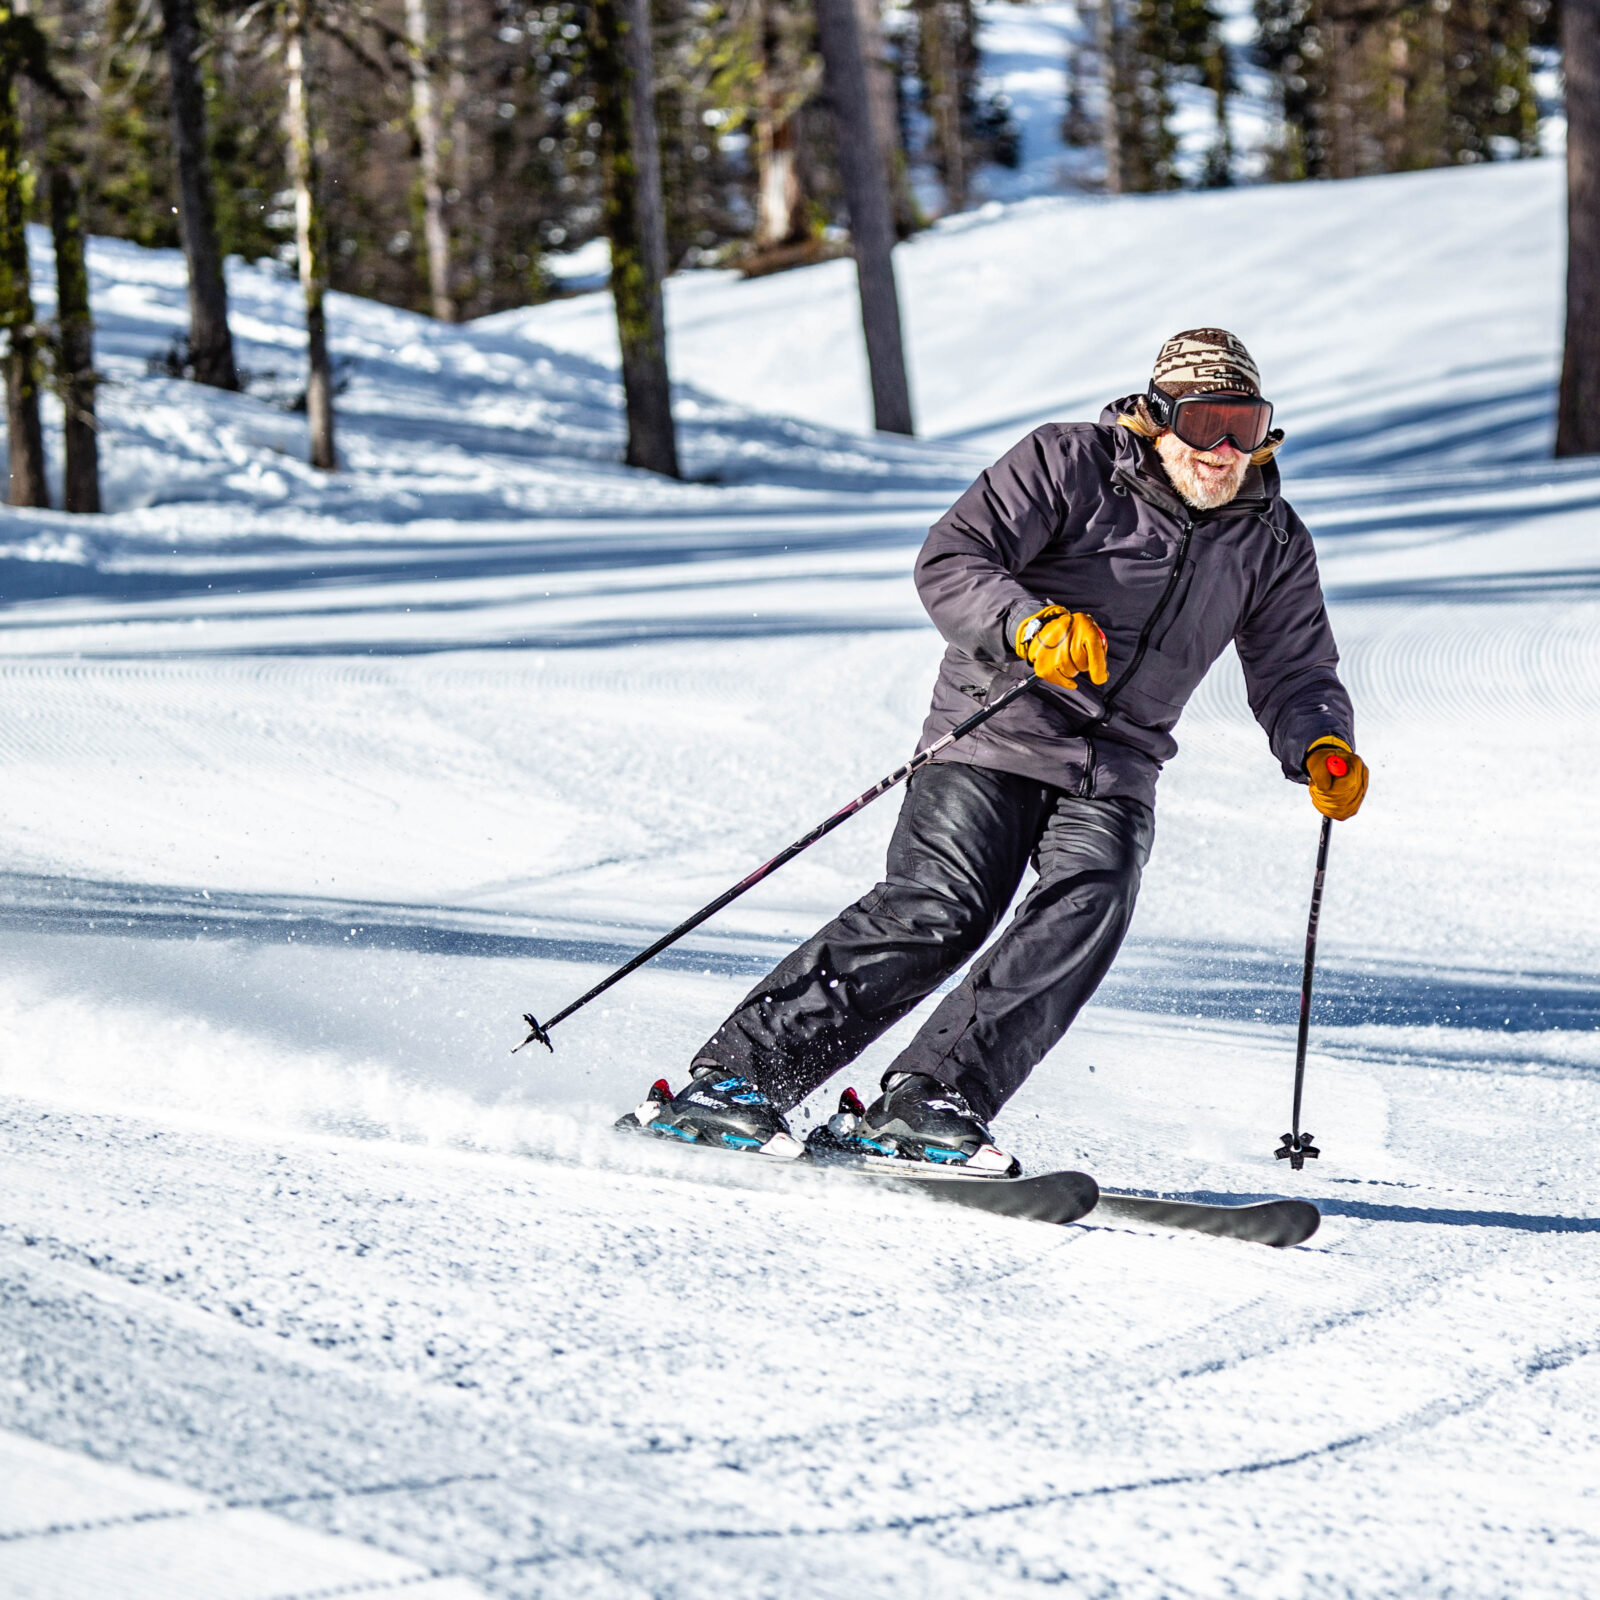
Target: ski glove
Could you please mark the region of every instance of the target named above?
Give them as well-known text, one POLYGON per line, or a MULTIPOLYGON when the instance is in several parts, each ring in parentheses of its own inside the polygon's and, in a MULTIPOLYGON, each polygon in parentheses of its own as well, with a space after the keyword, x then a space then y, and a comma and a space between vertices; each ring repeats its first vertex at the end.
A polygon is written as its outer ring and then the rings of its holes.
POLYGON ((1342 740, 1333 736, 1324 736, 1313 743, 1306 754, 1304 766, 1310 782, 1310 794, 1313 804, 1320 813, 1337 821, 1347 820, 1359 811, 1368 783, 1368 769, 1362 759, 1342 740))
POLYGON ((1049 605, 1024 621, 1018 629, 1015 644, 1017 654, 1027 661, 1045 681, 1069 690, 1077 688, 1076 673, 1087 672, 1093 684, 1103 685, 1108 677, 1105 635, 1087 613, 1075 613, 1060 605, 1049 605))

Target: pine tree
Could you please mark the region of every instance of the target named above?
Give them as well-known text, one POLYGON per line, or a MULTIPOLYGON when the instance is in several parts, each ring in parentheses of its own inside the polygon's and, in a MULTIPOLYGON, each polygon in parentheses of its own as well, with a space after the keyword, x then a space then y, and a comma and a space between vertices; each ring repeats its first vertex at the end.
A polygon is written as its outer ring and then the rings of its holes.
POLYGON ((1530 51, 1537 22, 1549 9, 1544 0, 1256 0, 1260 60, 1276 82, 1282 124, 1271 167, 1275 178, 1345 177, 1496 159, 1503 154, 1536 155, 1538 109, 1532 86, 1530 51))
POLYGON ((100 58, 94 73, 97 119, 92 134, 92 169, 96 177, 88 198, 88 232, 107 234, 150 247, 175 249, 181 242, 170 133, 165 94, 165 68, 158 9, 141 5, 138 0, 104 0, 104 7, 80 48, 97 50, 100 58))
POLYGON ((1228 182, 1231 172, 1231 144, 1227 130, 1227 98, 1232 89, 1231 71, 1220 32, 1221 18, 1206 0, 1134 0, 1125 10, 1122 0, 1101 0, 1099 43, 1106 91, 1104 144, 1109 192, 1148 192, 1177 188, 1181 181, 1177 165, 1178 142, 1170 124, 1175 108, 1173 85, 1180 77, 1210 83, 1216 98, 1218 135, 1208 159, 1206 183, 1228 182))

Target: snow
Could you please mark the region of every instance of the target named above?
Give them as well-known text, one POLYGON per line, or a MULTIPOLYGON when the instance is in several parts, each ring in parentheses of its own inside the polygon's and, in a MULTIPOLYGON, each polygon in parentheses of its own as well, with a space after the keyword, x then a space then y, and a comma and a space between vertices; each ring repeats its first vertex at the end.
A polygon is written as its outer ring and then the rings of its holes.
MULTIPOLYGON (((756 1596, 1588 1596, 1596 1589, 1600 1468, 1596 1118, 1600 1108, 1600 872, 1587 784, 1600 673, 1600 462, 1548 462, 1559 322, 1561 170, 1540 162, 1340 184, 1129 200, 1028 200, 939 227, 900 251, 921 440, 866 434, 848 262, 749 282, 698 272, 669 285, 689 483, 624 470, 608 306, 588 295, 458 328, 336 296, 343 472, 325 481, 302 464, 295 284, 270 269, 230 272, 253 392, 229 397, 146 373, 186 315, 177 257, 95 243, 109 514, 0 511, 0 1126, 0 1594, 756 1596), (1324 1156, 1297 1176, 1271 1156, 1287 1118, 1300 955, 1318 822, 1266 753, 1230 656, 1185 712, 1131 942, 1095 1002, 998 1124, 1027 1166, 1083 1165, 1109 1185, 1221 1197, 1309 1194, 1326 1214, 1318 1237, 1288 1253, 1104 1222, 1058 1230, 958 1212, 817 1175, 617 1139, 607 1125, 700 1042, 768 961, 875 879, 897 802, 886 799, 556 1032, 556 1054, 510 1053, 523 1009, 549 1013, 906 756, 939 652, 908 581, 921 532, 986 460, 1041 418, 1085 416, 1140 382, 1163 336, 1196 321, 1234 326, 1254 349, 1289 432, 1288 491, 1313 526, 1374 784, 1362 816, 1334 831, 1305 1109, 1324 1156)), ((876 1045, 849 1076, 868 1089, 916 1018, 876 1045)))

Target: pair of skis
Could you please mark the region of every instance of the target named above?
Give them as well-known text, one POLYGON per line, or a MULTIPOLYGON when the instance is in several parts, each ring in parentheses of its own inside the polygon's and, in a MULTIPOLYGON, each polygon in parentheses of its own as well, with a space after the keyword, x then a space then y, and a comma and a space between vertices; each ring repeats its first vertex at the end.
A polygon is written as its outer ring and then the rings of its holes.
MULTIPOLYGON (((1013 1178, 977 1177, 920 1162, 888 1160, 861 1155, 831 1134, 825 1125, 815 1129, 806 1141, 805 1159, 789 1164, 796 1168, 856 1176, 919 1191, 939 1201, 1012 1218, 1062 1224, 1077 1222, 1093 1212, 1110 1219, 1185 1230, 1284 1248, 1302 1244, 1316 1232, 1321 1219, 1316 1205, 1300 1199, 1277 1199, 1238 1206, 1103 1191, 1089 1173, 1057 1171, 1013 1178)), ((617 1123, 619 1130, 635 1133, 646 1131, 631 1112, 617 1123)), ((736 1160, 762 1159, 741 1154, 736 1160)))

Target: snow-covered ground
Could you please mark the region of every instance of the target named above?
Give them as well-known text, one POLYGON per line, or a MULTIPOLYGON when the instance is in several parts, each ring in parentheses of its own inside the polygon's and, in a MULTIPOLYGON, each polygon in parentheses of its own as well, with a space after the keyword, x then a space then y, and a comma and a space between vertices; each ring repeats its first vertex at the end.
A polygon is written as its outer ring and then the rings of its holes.
MULTIPOLYGON (((744 283, 701 273, 670 286, 690 484, 623 471, 605 301, 582 298, 458 328, 336 297, 346 472, 324 482, 300 463, 304 420, 271 401, 295 372, 295 286, 265 270, 231 279, 255 397, 218 396, 144 372, 184 322, 176 258, 97 245, 109 515, 0 511, 0 1285, 0 1595, 744 1596, 1591 1596, 1600 1585, 1600 929, 1590 766, 1600 675, 1600 462, 1547 462, 1560 310, 1560 170, 1542 162, 1347 184, 1128 201, 1034 201, 933 231, 900 251, 922 442, 866 436, 848 264, 744 283), (1040 418, 1084 416, 1141 381, 1163 336, 1198 321, 1232 325, 1255 349, 1289 432, 1288 490, 1315 528, 1374 786, 1360 818, 1335 830, 1306 1106, 1324 1157, 1296 1176, 1271 1157, 1287 1118, 1295 1000, 1317 818, 1270 761, 1228 659, 1185 713, 1132 941, 1099 998, 999 1123, 1028 1166, 1083 1165, 1114 1185, 1239 1198, 1288 1191, 1318 1198, 1323 1231, 1291 1253, 1102 1224, 1052 1230, 610 1136, 608 1120, 683 1061, 768 960, 875 879, 896 802, 884 801, 556 1034, 557 1053, 509 1055, 522 1009, 546 1013, 905 756, 939 651, 908 583, 920 533, 982 462, 1040 418)), ((868 1088, 914 1018, 852 1073, 868 1088)))

